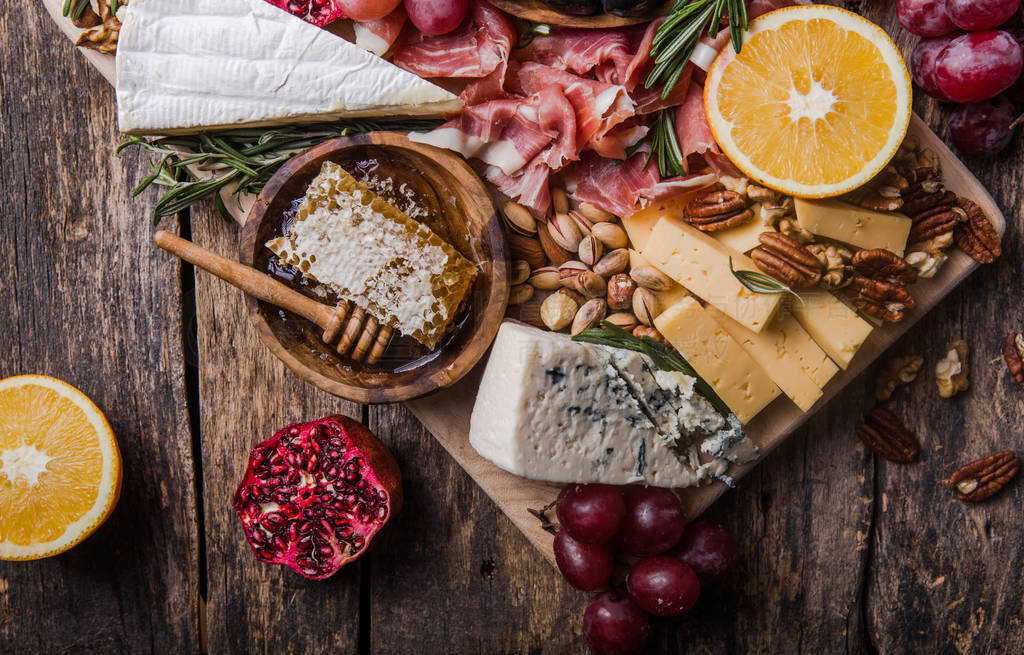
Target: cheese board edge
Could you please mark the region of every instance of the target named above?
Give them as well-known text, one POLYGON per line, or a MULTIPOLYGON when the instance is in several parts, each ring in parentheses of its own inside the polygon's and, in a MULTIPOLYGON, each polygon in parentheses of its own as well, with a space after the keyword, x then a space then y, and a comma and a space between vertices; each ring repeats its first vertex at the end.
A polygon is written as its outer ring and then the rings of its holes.
POLYGON ((623 17, 607 14, 600 14, 588 16, 577 16, 560 13, 551 9, 539 0, 488 0, 498 9, 513 16, 539 24, 547 24, 570 28, 599 29, 631 26, 650 21, 659 16, 666 15, 674 4, 674 0, 663 3, 647 12, 643 16, 623 17))
MULTIPOLYGON (((457 384, 435 395, 405 403, 421 423, 547 559, 553 563, 552 535, 542 529, 540 520, 528 510, 541 510, 557 496, 559 486, 522 478, 501 470, 477 454, 468 442, 468 425, 476 388, 485 360, 457 384)), ((736 480, 753 468, 792 433, 848 385, 976 269, 978 264, 956 249, 937 277, 927 281, 929 293, 919 298, 919 307, 907 321, 874 331, 846 371, 841 373, 826 386, 824 395, 810 411, 802 412, 784 398, 778 399, 753 421, 750 427, 762 450, 760 458, 730 472, 736 480), (791 416, 785 427, 766 440, 757 434, 769 419, 791 416)), ((983 208, 1001 235, 1006 229, 1005 217, 987 190, 929 127, 914 113, 908 133, 916 134, 924 146, 933 148, 941 159, 947 186, 955 192, 973 200, 983 208)), ((715 483, 708 486, 683 491, 681 497, 688 520, 699 515, 728 489, 723 483, 715 483)), ((85 57, 112 86, 116 81, 115 57, 78 46, 85 57)), ((73 44, 82 31, 61 15, 62 0, 44 0, 43 4, 53 20, 73 44)), ((226 205, 238 224, 243 224, 255 195, 226 205)))

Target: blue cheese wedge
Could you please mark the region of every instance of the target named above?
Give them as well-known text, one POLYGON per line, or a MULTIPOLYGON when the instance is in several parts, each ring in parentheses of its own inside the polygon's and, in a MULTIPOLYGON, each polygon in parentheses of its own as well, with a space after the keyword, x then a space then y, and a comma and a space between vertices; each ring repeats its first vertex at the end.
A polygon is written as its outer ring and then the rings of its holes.
POLYGON ((364 116, 423 116, 458 112, 462 105, 455 95, 327 31, 310 24, 262 0, 134 0, 125 7, 116 56, 118 119, 121 131, 136 134, 176 134, 230 127, 250 127, 364 116))
POLYGON ((618 484, 637 482, 666 487, 693 486, 711 478, 728 463, 702 462, 697 449, 701 441, 727 427, 722 416, 694 418, 683 426, 677 417, 715 412, 708 402, 692 391, 692 383, 673 379, 661 388, 649 361, 643 356, 573 341, 568 336, 508 322, 501 326, 481 382, 471 420, 470 443, 478 453, 506 471, 532 479, 556 482, 599 482, 618 484))

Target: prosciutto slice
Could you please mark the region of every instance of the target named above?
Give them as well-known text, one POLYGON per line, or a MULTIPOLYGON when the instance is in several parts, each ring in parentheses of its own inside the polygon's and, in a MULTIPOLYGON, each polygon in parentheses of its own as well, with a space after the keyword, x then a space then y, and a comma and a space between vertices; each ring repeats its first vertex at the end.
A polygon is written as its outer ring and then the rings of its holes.
POLYGON ((706 116, 703 99, 703 88, 696 85, 691 85, 685 101, 677 110, 675 121, 676 134, 687 170, 694 168, 694 159, 701 160, 720 174, 738 176, 739 172, 722 152, 715 140, 706 116))
POLYGON ((625 30, 607 29, 592 30, 574 29, 564 29, 549 35, 537 36, 530 44, 516 52, 515 57, 519 61, 536 63, 571 72, 581 76, 593 73, 596 78, 606 83, 624 85, 630 65, 634 58, 630 36, 625 30))
POLYGON ((517 37, 516 29, 507 16, 483 1, 473 2, 466 21, 455 31, 446 35, 433 37, 425 35, 410 27, 406 30, 395 49, 391 62, 424 78, 448 77, 453 78, 483 78, 496 71, 503 78, 512 46, 517 37))
POLYGON ((390 14, 378 20, 354 23, 355 44, 379 56, 383 56, 391 47, 399 37, 408 19, 404 7, 401 5, 390 14))
POLYGON ((643 152, 637 152, 621 164, 588 152, 582 156, 576 172, 576 186, 573 197, 582 202, 587 202, 619 216, 627 216, 634 212, 638 204, 647 201, 661 201, 713 183, 718 179, 714 173, 704 173, 660 181, 656 165, 644 167, 648 155, 643 152))

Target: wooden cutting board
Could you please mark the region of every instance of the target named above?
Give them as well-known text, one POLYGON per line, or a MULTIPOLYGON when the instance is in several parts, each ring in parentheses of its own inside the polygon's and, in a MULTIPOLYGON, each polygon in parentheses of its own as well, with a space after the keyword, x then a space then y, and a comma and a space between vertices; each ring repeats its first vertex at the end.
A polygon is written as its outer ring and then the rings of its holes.
MULTIPOLYGON (((554 560, 551 545, 553 536, 541 528, 541 522, 530 510, 540 510, 557 498, 559 486, 524 479, 501 470, 477 454, 468 442, 469 421, 484 361, 454 387, 428 397, 407 403, 410 409, 452 456, 549 560, 554 560)), ((802 412, 785 397, 780 397, 747 426, 747 433, 760 446, 762 459, 852 381, 978 267, 977 263, 957 249, 953 249, 949 260, 935 278, 916 282, 912 289, 919 306, 901 323, 884 325, 873 332, 847 369, 833 378, 824 389, 824 395, 809 412, 802 412)), ((1005 217, 987 191, 940 139, 915 114, 908 133, 916 136, 922 145, 938 153, 949 189, 976 202, 985 212, 1002 236, 1006 227, 1005 217)), ((688 518, 696 517, 728 488, 717 482, 706 487, 683 490, 681 495, 688 518)), ((112 85, 115 81, 114 57, 81 48, 84 55, 112 85)), ((74 42, 81 31, 61 15, 62 0, 44 0, 45 6, 62 31, 74 42)), ((241 225, 254 198, 244 198, 240 208, 236 202, 225 203, 241 225)), ((760 459, 732 470, 731 474, 737 479, 756 465, 760 459)))

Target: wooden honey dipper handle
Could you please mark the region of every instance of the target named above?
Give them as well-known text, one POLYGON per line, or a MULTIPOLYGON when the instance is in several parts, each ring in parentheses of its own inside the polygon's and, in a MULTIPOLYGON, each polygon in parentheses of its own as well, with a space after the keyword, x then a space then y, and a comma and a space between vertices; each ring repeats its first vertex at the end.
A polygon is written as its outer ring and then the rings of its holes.
POLYGON ((161 229, 154 236, 154 242, 161 248, 209 272, 250 295, 297 314, 318 325, 327 332, 338 331, 340 324, 339 308, 318 302, 307 297, 255 269, 223 257, 211 251, 161 229))

